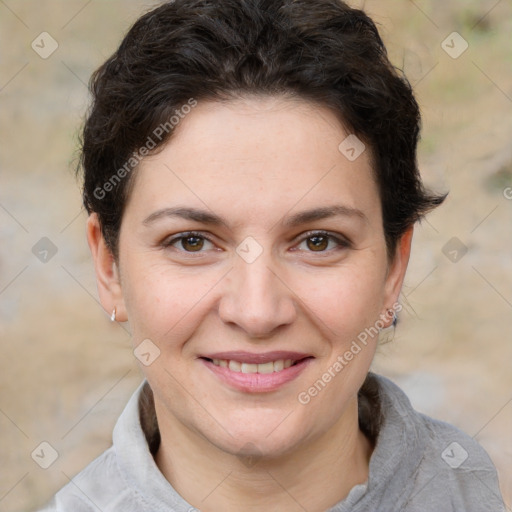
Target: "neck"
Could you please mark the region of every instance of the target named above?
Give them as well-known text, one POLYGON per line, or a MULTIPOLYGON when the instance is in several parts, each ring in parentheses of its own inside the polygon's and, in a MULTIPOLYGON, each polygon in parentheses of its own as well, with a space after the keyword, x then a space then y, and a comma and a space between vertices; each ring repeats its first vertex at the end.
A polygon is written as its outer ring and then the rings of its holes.
POLYGON ((365 482, 368 477, 368 468, 373 446, 358 428, 357 398, 353 398, 341 418, 327 431, 317 438, 279 457, 251 459, 244 459, 223 451, 173 418, 169 418, 156 402, 156 407, 162 442, 154 459, 165 477, 185 500, 203 512, 223 511, 230 512, 245 510, 252 512, 268 509, 275 510, 323 512, 345 498, 353 486, 365 482))

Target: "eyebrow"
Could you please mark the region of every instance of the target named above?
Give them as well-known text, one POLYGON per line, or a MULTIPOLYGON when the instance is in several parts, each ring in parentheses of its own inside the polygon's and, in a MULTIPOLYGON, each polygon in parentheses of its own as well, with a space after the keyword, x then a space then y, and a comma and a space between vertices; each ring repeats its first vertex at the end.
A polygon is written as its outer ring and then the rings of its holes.
MULTIPOLYGON (((332 205, 334 206, 321 207, 303 211, 286 218, 283 222, 284 227, 294 227, 316 221, 334 217, 345 217, 358 218, 368 223, 368 218, 361 210, 343 205, 332 205)), ((181 218, 212 226, 229 225, 223 218, 211 212, 194 208, 186 207, 174 207, 159 210, 149 215, 143 222, 144 225, 149 225, 163 218, 181 218)))
POLYGON ((332 205, 334 206, 321 207, 297 213, 284 221, 283 224, 288 227, 293 227, 315 221, 335 217, 351 217, 358 218, 368 223, 368 218, 361 210, 343 205, 332 205))

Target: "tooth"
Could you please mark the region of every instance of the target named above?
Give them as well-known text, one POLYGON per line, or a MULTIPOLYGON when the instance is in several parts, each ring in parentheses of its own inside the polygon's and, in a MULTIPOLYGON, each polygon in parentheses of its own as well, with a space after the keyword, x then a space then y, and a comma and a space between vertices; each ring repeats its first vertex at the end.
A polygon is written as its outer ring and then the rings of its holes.
POLYGON ((267 363, 257 365, 257 369, 258 373, 262 374, 266 374, 271 373, 274 371, 274 364, 272 361, 267 363))
POLYGON ((256 373, 258 368, 258 365, 256 364, 242 363, 241 365, 241 369, 242 373, 256 373))
POLYGON ((231 371, 240 372, 241 370, 241 365, 239 362, 232 360, 230 360, 228 364, 228 366, 231 371))
POLYGON ((213 361, 213 364, 219 366, 219 361, 220 360, 216 359, 211 360, 213 361))
POLYGON ((223 367, 227 367, 232 371, 246 373, 253 373, 268 374, 274 372, 278 372, 290 367, 293 365, 294 361, 290 359, 285 360, 281 359, 276 361, 259 364, 247 363, 242 363, 232 360, 213 359, 213 364, 223 367))
POLYGON ((273 366, 274 364, 274 372, 277 372, 283 370, 284 366, 284 360, 281 359, 281 360, 274 361, 273 366))

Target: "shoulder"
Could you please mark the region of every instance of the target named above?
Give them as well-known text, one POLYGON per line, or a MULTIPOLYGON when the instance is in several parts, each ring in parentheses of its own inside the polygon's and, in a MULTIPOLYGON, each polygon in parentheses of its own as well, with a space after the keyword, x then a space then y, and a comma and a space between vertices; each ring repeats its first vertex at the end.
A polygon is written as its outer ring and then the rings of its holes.
POLYGON ((145 497, 138 492, 132 481, 133 477, 128 468, 142 465, 145 459, 152 459, 140 423, 139 413, 140 397, 146 387, 144 380, 130 398, 116 424, 113 435, 113 445, 91 462, 58 491, 49 503, 37 512, 96 512, 100 510, 104 512, 109 512, 121 510, 125 512, 139 512, 152 509, 145 501, 145 497))
POLYGON ((400 496, 403 501, 403 510, 412 512, 437 510, 475 512, 489 511, 500 512, 505 510, 499 487, 496 469, 484 448, 474 439, 455 426, 430 417, 415 410, 404 392, 395 384, 387 378, 377 375, 373 375, 378 384, 383 418, 382 430, 379 434, 389 445, 388 450, 400 450, 401 454, 394 459, 397 466, 396 475, 400 475, 400 496))
POLYGON ((463 471, 453 473, 463 475, 471 471, 495 472, 494 466, 487 453, 478 442, 460 429, 453 425, 426 415, 415 410, 403 390, 390 380, 382 376, 374 375, 378 380, 380 389, 384 392, 386 399, 381 402, 384 416, 390 417, 390 409, 399 414, 403 423, 409 427, 417 436, 424 436, 423 453, 425 459, 443 463, 443 465, 451 469, 463 468, 463 471))
MULTIPOLYGON (((440 489, 449 494, 455 510, 487 510, 498 511, 505 510, 499 488, 497 472, 493 463, 484 448, 473 438, 455 426, 416 412, 417 417, 429 433, 429 441, 424 452, 421 466, 422 472, 425 476, 421 479, 432 478, 432 488, 440 489)), ((424 492, 429 492, 427 487, 424 492)))
POLYGON ((133 497, 129 487, 124 481, 118 469, 114 447, 111 447, 94 460, 57 492, 50 502, 37 512, 91 512, 100 510, 107 512, 114 509, 129 512, 133 510, 133 497))

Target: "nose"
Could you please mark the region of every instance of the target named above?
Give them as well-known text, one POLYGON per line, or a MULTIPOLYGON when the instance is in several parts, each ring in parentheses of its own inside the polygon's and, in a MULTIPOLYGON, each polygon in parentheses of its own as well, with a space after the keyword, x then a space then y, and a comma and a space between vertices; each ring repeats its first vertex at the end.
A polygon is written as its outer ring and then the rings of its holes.
POLYGON ((266 258, 265 251, 254 261, 250 264, 237 255, 235 258, 234 267, 226 277, 225 288, 219 304, 219 315, 223 322, 239 328, 252 338, 270 337, 276 330, 292 323, 296 316, 296 304, 293 293, 279 274, 278 270, 272 263, 271 258, 266 258))

